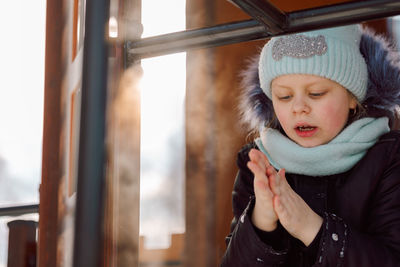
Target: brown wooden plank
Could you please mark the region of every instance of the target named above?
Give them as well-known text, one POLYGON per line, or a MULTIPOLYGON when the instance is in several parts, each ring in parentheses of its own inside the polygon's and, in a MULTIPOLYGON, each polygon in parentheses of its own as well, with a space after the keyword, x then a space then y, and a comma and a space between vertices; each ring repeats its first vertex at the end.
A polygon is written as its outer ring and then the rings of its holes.
MULTIPOLYGON (((357 0, 303 0, 299 1, 289 0, 271 0, 268 2, 270 2, 283 11, 288 12, 295 11, 312 8, 321 7, 334 4, 338 4, 348 2, 353 2, 357 0)), ((263 0, 266 1, 268 0, 263 0)))
POLYGON ((38 249, 38 260, 39 266, 56 266, 58 223, 58 190, 61 173, 61 163, 59 158, 61 125, 61 87, 64 71, 65 53, 62 53, 63 49, 62 37, 65 20, 64 14, 65 12, 62 0, 47 0, 46 23, 46 39, 45 62, 44 97, 44 115, 43 138, 42 163, 42 178, 40 188, 39 228, 38 249))
MULTIPOLYGON (((231 193, 237 168, 235 164, 236 154, 246 140, 246 133, 241 128, 237 111, 239 90, 239 73, 245 65, 246 60, 252 55, 258 53, 258 49, 265 41, 259 42, 250 42, 210 49, 205 49, 189 52, 187 56, 186 130, 186 221, 185 256, 184 266, 218 266, 225 249, 225 237, 229 232, 229 228, 232 217, 231 193)), ((239 9, 227 1, 189 1, 187 5, 187 28, 194 28, 205 25, 213 25, 230 21, 247 19, 246 15, 239 9), (203 14, 207 17, 201 17, 197 14, 203 14)))
MULTIPOLYGON (((108 134, 107 139, 108 150, 110 151, 107 162, 105 214, 104 225, 103 259, 102 266, 106 267, 127 266, 138 266, 139 256, 139 200, 140 186, 139 181, 140 177, 140 92, 138 85, 142 75, 142 70, 139 64, 132 66, 128 69, 124 70, 124 62, 125 48, 123 42, 116 42, 111 47, 110 58, 109 87, 109 101, 107 130, 108 134)), ((111 2, 110 12, 118 19, 118 35, 121 40, 127 36, 132 39, 140 38, 141 31, 134 30, 140 22, 141 10, 141 0, 122 0, 118 2, 111 2)))
POLYGON ((37 222, 33 221, 19 220, 14 220, 7 224, 9 228, 8 262, 7 267, 36 267, 36 252, 37 248, 36 241, 36 234, 37 222))

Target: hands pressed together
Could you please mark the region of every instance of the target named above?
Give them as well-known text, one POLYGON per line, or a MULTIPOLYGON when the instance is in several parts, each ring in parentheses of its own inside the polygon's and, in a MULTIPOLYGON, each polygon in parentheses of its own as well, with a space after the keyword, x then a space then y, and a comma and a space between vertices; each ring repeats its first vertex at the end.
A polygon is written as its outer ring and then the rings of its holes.
POLYGON ((278 220, 285 229, 294 237, 302 241, 306 246, 310 245, 319 231, 323 221, 321 217, 313 211, 299 195, 291 188, 286 179, 284 169, 280 169, 278 173, 270 164, 266 156, 260 150, 252 149, 249 153, 250 160, 247 165, 254 175, 254 189, 256 201, 252 216, 252 222, 258 228, 265 231, 272 231, 276 229, 278 220))

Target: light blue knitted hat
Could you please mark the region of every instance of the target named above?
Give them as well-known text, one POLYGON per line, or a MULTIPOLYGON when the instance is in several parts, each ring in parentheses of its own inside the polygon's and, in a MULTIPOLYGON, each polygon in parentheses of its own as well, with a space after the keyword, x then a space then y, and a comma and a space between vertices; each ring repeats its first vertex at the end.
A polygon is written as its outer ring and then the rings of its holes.
POLYGON ((347 89, 361 102, 364 100, 367 89, 368 76, 366 63, 360 52, 359 46, 361 37, 361 30, 358 25, 351 25, 347 26, 326 29, 272 38, 263 48, 260 56, 259 65, 259 75, 261 87, 266 95, 271 99, 271 90, 270 86, 273 79, 279 76, 287 74, 308 74, 320 76, 334 81, 340 84, 347 89))

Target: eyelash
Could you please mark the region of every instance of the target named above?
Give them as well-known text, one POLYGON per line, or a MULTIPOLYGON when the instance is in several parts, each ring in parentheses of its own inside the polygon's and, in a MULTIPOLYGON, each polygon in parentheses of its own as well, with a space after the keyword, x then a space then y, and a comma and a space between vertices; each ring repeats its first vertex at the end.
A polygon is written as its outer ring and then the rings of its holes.
POLYGON ((310 96, 313 97, 320 97, 324 95, 325 93, 326 92, 323 92, 319 93, 310 93, 310 96))
MULTIPOLYGON (((317 98, 322 96, 326 93, 324 92, 320 92, 322 93, 310 93, 309 96, 313 98, 317 98)), ((284 96, 277 98, 280 100, 288 100, 292 97, 289 95, 285 96, 284 96)))

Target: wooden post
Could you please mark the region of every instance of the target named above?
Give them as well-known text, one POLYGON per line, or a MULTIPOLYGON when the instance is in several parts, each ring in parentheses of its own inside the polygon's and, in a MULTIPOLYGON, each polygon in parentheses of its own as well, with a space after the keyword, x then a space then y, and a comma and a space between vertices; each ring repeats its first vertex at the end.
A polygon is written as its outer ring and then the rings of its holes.
MULTIPOLYGON (((246 142, 246 132, 242 130, 238 115, 239 75, 249 57, 258 53, 258 49, 266 40, 258 42, 244 43, 207 49, 194 50, 187 53, 186 125, 186 225, 184 266, 198 267, 203 266, 218 266, 226 247, 224 240, 229 231, 232 214, 231 193, 237 169, 235 162, 237 153, 242 145, 246 142)), ((243 12, 227 1, 194 0, 187 2, 187 25, 189 29, 221 24, 231 21, 237 21, 246 19, 243 12)))
POLYGON ((39 224, 38 253, 38 262, 39 266, 56 266, 58 229, 59 217, 58 219, 59 207, 58 196, 61 173, 61 162, 59 157, 60 153, 62 120, 61 103, 61 94, 62 82, 65 71, 65 65, 66 59, 63 50, 63 36, 65 24, 65 8, 63 4, 63 0, 47 0, 46 23, 46 36, 44 98, 44 115, 43 138, 42 163, 42 178, 40 188, 40 205, 39 212, 40 220, 39 224))
POLYGON ((36 241, 36 234, 37 222, 34 221, 16 220, 8 223, 9 231, 8 261, 8 267, 36 267, 36 252, 37 248, 36 241))

